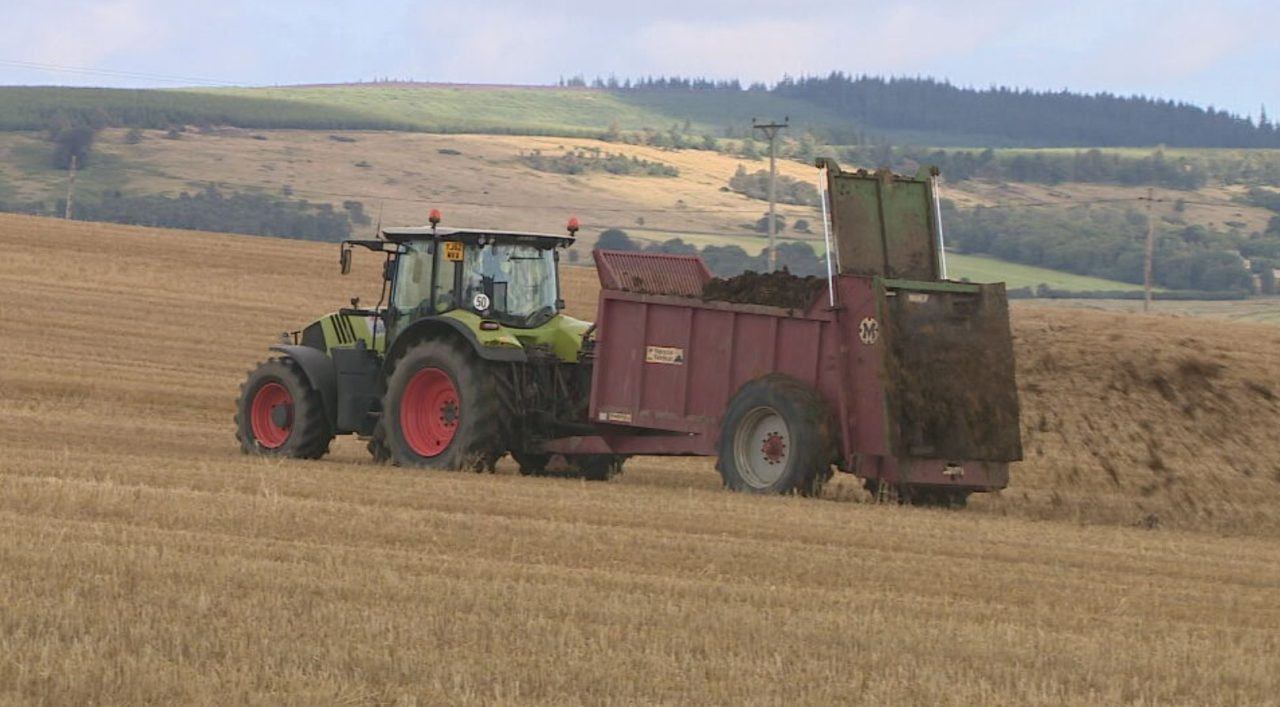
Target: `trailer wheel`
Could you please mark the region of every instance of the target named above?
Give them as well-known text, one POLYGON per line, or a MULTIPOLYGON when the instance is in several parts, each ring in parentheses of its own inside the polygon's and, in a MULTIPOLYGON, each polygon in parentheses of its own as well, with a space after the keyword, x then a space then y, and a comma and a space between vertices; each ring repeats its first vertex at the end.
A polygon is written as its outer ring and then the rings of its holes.
POLYGON ((395 363, 387 383, 379 425, 373 441, 385 447, 391 461, 396 465, 440 469, 490 471, 505 451, 504 426, 492 375, 473 353, 445 341, 431 340, 412 345, 395 363))
POLYGON ((823 399, 812 389, 786 376, 774 374, 750 382, 743 386, 729 404, 722 425, 717 466, 728 489, 752 493, 779 494, 796 492, 806 495, 817 495, 831 474, 831 462, 834 456, 829 425, 830 417, 823 399))
POLYGON ((334 435, 326 418, 319 392, 313 388, 297 364, 287 358, 266 360, 250 373, 241 388, 235 417, 237 438, 244 453, 293 458, 318 459, 328 452, 334 435))

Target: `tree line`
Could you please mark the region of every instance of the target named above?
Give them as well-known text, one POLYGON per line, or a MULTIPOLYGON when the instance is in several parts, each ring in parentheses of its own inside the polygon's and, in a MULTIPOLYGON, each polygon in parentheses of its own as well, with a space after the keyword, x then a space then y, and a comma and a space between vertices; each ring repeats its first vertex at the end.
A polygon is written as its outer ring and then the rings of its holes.
POLYGON ((546 155, 540 149, 521 154, 519 158, 521 162, 538 171, 572 175, 596 171, 602 171, 610 174, 621 175, 672 177, 679 176, 679 170, 674 166, 633 156, 629 157, 620 153, 611 153, 596 149, 582 148, 564 151, 561 155, 546 155))
POLYGON ((1109 93, 1084 94, 1067 91, 1037 91, 997 86, 985 89, 960 88, 945 81, 926 78, 890 78, 834 72, 824 77, 785 78, 770 89, 777 95, 805 101, 841 114, 854 122, 881 129, 958 133, 999 138, 1010 142, 1043 146, 1125 146, 1162 145, 1190 147, 1280 147, 1280 130, 1264 114, 1258 122, 1212 107, 1203 108, 1189 103, 1138 96, 1121 96, 1109 93))
POLYGON ((936 150, 905 148, 896 150, 879 146, 859 146, 842 149, 840 157, 853 164, 876 166, 890 165, 900 172, 914 172, 919 165, 937 166, 949 181, 962 181, 972 179, 1049 184, 1069 182, 1106 183, 1130 186, 1156 186, 1185 190, 1197 190, 1208 182, 1210 175, 1202 162, 1184 157, 1168 157, 1163 150, 1157 149, 1147 156, 1132 156, 1092 149, 1067 152, 971 150, 936 150))
MULTIPOLYGON (((73 212, 74 219, 156 227, 236 233, 321 241, 337 241, 351 236, 353 223, 369 223, 362 204, 356 201, 346 201, 340 210, 330 204, 280 198, 260 193, 224 193, 212 185, 193 193, 183 192, 175 197, 160 195, 127 195, 117 191, 107 193, 97 199, 75 202, 73 212)), ((0 210, 13 212, 61 216, 65 207, 65 199, 51 202, 0 203, 0 210)))
MULTIPOLYGON (((990 255, 1008 261, 1136 284, 1144 282, 1146 216, 1140 212, 1082 208, 1058 212, 1044 212, 1033 209, 1011 210, 981 207, 962 211, 944 201, 947 246, 959 252, 990 255)), ((1253 277, 1241 254, 1251 240, 1239 235, 1216 233, 1197 225, 1174 228, 1160 227, 1156 244, 1154 284, 1172 290, 1230 291, 1253 291, 1253 277)))

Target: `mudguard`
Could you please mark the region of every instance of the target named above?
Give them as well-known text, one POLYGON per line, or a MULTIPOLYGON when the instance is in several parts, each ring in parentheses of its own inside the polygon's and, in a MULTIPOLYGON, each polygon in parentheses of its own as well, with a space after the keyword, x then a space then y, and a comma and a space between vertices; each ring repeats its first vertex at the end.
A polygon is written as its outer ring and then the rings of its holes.
POLYGON ((317 349, 300 345, 281 345, 271 345, 270 350, 282 353, 299 364, 311 385, 319 391, 327 420, 331 425, 335 424, 337 415, 337 381, 335 368, 331 359, 323 352, 317 349))
POLYGON ((392 348, 384 360, 391 363, 397 359, 405 346, 419 338, 416 334, 421 333, 429 337, 432 329, 447 328, 463 337, 471 346, 472 350, 483 360, 501 362, 527 362, 527 356, 522 348, 499 347, 482 345, 474 331, 463 322, 448 316, 432 316, 416 320, 403 331, 396 335, 392 348))

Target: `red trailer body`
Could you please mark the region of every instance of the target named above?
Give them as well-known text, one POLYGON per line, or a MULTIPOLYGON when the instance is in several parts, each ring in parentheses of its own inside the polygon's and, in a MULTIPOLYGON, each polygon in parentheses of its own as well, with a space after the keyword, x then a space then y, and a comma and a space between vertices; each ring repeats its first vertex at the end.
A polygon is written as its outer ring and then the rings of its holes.
MULTIPOLYGON (((907 307, 951 306, 950 297, 981 299, 984 291, 1003 287, 947 283, 896 283, 878 278, 845 275, 835 279, 840 308, 831 308, 824 292, 804 312, 769 306, 703 301, 683 293, 700 292, 705 269, 697 258, 596 252, 601 280, 590 413, 602 435, 559 440, 548 447, 554 451, 715 455, 720 441, 722 418, 732 396, 748 382, 770 374, 783 374, 815 389, 828 404, 839 452, 838 468, 863 477, 897 483, 995 490, 1008 484, 1008 461, 1021 455, 1016 440, 979 438, 949 449, 936 443, 914 448, 895 422, 902 404, 892 390, 895 330, 884 325, 885 311, 900 301, 907 307), (625 260, 629 266, 623 278, 611 260, 625 260), (637 282, 650 292, 630 292, 624 284, 637 282)), ((952 371, 953 376, 986 369, 1005 358, 984 342, 967 371, 952 371)), ((951 402, 953 408, 979 406, 981 410, 959 411, 991 415, 990 401, 979 396, 951 402)), ((983 427, 1002 432, 1003 422, 983 427)))
POLYGON ((803 309, 707 300, 701 296, 711 275, 698 257, 595 251, 600 282, 589 415, 599 434, 550 440, 545 451, 566 453, 722 455, 722 439, 745 427, 727 417, 737 394, 754 381, 780 376, 817 395, 828 421, 821 426, 836 468, 898 488, 954 489, 963 492, 1001 489, 1009 483, 1008 463, 1022 458, 1011 336, 1004 287, 941 280, 930 180, 879 173, 842 173, 836 168, 830 173, 836 252, 846 260, 843 269, 836 265, 823 290, 803 309))

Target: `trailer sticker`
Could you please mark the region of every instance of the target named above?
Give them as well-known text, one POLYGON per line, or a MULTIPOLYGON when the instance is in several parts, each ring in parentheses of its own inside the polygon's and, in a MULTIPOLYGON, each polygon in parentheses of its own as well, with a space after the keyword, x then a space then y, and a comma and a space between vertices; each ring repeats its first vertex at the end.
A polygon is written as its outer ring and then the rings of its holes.
POLYGON ((599 420, 602 422, 610 422, 631 423, 633 419, 632 413, 626 412, 609 412, 601 411, 598 415, 599 420))
POLYGON ((878 340, 879 332, 879 323, 874 317, 866 317, 861 322, 859 328, 859 337, 862 343, 868 345, 872 345, 878 340))
POLYGON ((931 297, 926 293, 908 293, 908 301, 911 303, 927 303, 931 297))
POLYGON ((464 260, 464 243, 455 241, 444 242, 444 253, 447 261, 460 262, 464 260))
POLYGON ((646 346, 645 363, 653 363, 675 365, 683 365, 685 361, 684 350, 681 348, 657 346, 646 346))

